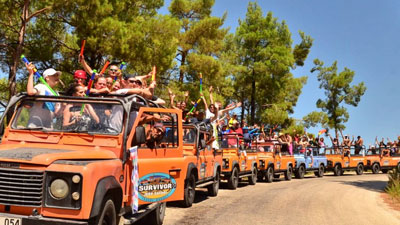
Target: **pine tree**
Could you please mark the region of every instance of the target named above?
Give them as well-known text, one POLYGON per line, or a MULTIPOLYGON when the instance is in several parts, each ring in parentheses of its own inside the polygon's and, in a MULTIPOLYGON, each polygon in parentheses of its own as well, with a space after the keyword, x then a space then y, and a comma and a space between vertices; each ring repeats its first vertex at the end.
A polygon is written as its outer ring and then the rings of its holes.
POLYGON ((307 81, 306 77, 294 78, 290 70, 303 65, 306 58, 312 45, 313 40, 302 32, 299 32, 303 42, 292 47, 292 43, 291 34, 285 22, 279 22, 270 12, 264 17, 261 9, 257 3, 250 2, 247 11, 246 18, 239 21, 239 26, 236 31, 236 41, 238 48, 238 61, 245 69, 236 75, 237 86, 242 85, 241 95, 250 109, 250 123, 261 121, 273 124, 280 124, 289 123, 289 114, 293 112, 293 108, 296 104, 299 95, 303 86, 307 81))

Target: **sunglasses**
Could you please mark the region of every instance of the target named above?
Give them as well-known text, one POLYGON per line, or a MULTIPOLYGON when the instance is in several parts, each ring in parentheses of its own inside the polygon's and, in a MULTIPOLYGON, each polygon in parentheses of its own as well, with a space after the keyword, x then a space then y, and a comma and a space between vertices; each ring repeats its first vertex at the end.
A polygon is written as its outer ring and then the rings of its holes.
POLYGON ((131 83, 135 83, 139 85, 142 85, 142 82, 138 80, 128 80, 130 84, 131 83))

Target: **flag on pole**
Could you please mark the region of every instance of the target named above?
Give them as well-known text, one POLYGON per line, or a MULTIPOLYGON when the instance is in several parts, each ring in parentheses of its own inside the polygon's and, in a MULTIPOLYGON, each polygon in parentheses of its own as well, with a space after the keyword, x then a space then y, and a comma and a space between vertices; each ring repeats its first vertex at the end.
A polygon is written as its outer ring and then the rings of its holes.
POLYGON ((129 148, 130 153, 130 157, 132 162, 132 165, 133 169, 131 177, 132 189, 132 206, 131 204, 132 209, 132 213, 134 213, 138 212, 138 188, 139 184, 138 165, 138 159, 137 146, 136 146, 129 148))
POLYGON ((323 129, 319 131, 318 136, 319 136, 327 131, 326 129, 323 129))

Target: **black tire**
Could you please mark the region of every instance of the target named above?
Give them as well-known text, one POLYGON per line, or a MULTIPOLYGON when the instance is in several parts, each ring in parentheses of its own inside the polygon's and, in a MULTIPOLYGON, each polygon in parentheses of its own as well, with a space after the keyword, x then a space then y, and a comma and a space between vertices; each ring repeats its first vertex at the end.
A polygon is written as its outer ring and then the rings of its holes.
POLYGON ((194 174, 191 174, 187 180, 185 180, 184 196, 184 200, 181 201, 181 205, 184 207, 191 207, 194 201, 195 197, 195 188, 196 182, 194 174))
POLYGON ((105 198, 104 202, 103 203, 103 208, 101 213, 96 221, 96 224, 99 225, 117 225, 117 216, 116 214, 114 202, 109 198, 105 198))
POLYGON ((386 174, 388 171, 388 169, 382 169, 382 173, 386 174))
POLYGON ((399 171, 400 173, 400 163, 398 163, 396 167, 398 173, 399 171))
POLYGON ((163 202, 155 209, 146 216, 146 224, 153 225, 162 225, 165 216, 166 204, 167 203, 163 202))
POLYGON ((323 177, 324 176, 324 172, 325 168, 324 165, 321 164, 319 167, 318 171, 315 172, 315 175, 318 177, 323 177))
POLYGON ((267 169, 266 173, 265 174, 265 178, 267 183, 271 183, 273 181, 274 177, 274 170, 272 166, 269 166, 267 169))
POLYGON ((238 187, 239 179, 239 175, 237 167, 234 167, 232 171, 231 175, 228 180, 228 188, 234 190, 238 187))
POLYGON ((248 181, 250 185, 255 185, 257 181, 257 168, 255 167, 253 167, 252 175, 249 177, 248 176, 248 181))
POLYGON ((341 176, 343 172, 342 173, 342 169, 340 165, 338 164, 337 163, 334 167, 333 171, 335 176, 341 176))
POLYGON ((214 197, 218 195, 219 188, 220 182, 220 173, 221 172, 217 171, 216 176, 214 178, 214 183, 210 185, 206 188, 208 188, 208 195, 214 197))
POLYGON ((300 165, 298 169, 296 170, 295 174, 296 178, 301 179, 303 179, 306 171, 305 172, 305 168, 304 165, 300 165))
POLYGON ((372 173, 374 174, 378 174, 380 170, 380 167, 378 163, 374 163, 372 166, 372 173))
POLYGON ((364 170, 364 168, 363 164, 358 164, 356 170, 357 175, 362 175, 364 170))
POLYGON ((285 173, 285 180, 289 180, 288 181, 292 179, 293 169, 291 165, 287 168, 287 169, 285 173))

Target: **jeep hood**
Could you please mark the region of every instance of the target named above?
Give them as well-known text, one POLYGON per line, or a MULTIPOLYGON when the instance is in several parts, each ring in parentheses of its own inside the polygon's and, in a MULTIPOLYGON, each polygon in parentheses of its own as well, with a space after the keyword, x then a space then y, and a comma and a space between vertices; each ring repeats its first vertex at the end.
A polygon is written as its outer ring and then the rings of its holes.
POLYGON ((94 150, 96 149, 88 150, 90 149, 80 150, 61 149, 55 148, 45 148, 25 146, 15 145, 2 145, 0 148, 0 161, 15 162, 34 164, 45 165, 49 165, 58 160, 87 160, 110 159, 115 159, 116 155, 112 151, 106 150, 94 150))

